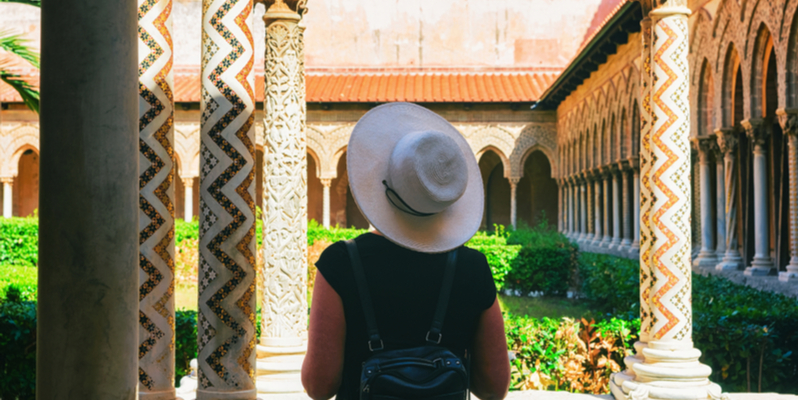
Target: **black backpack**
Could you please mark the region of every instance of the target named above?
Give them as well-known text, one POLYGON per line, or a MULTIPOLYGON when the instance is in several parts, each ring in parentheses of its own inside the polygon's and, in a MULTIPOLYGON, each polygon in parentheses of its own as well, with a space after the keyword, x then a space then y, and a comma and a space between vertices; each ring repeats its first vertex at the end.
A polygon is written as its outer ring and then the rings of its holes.
POLYGON ((353 240, 347 240, 346 244, 356 280, 368 331, 368 345, 372 354, 362 365, 360 385, 360 400, 428 399, 433 400, 463 400, 469 398, 469 377, 465 362, 446 348, 441 346, 442 328, 455 270, 457 249, 448 254, 443 281, 432 325, 426 336, 426 345, 412 348, 396 350, 384 350, 384 344, 380 337, 364 272, 356 244, 353 240))

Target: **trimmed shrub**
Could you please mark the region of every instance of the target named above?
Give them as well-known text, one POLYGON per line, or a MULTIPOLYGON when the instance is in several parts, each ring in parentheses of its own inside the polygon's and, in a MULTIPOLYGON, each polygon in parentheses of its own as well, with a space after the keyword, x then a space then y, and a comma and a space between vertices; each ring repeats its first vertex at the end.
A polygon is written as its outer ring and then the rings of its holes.
POLYGON ((511 245, 507 244, 507 240, 510 233, 505 230, 503 226, 495 225, 495 232, 486 232, 480 231, 475 234, 465 245, 470 248, 480 251, 484 254, 491 269, 497 290, 502 290, 506 288, 506 282, 507 276, 512 270, 512 264, 518 256, 522 246, 518 245, 511 245))
POLYGON ((12 265, 34 267, 38 265, 38 218, 0 218, 0 265, 12 265))
POLYGON ((35 399, 36 349, 36 302, 21 300, 19 291, 12 289, 8 291, 6 300, 0 300, 0 350, 0 399, 35 399))
POLYGON ((518 255, 513 261, 505 280, 506 288, 518 290, 525 294, 529 292, 541 292, 547 295, 564 295, 573 283, 577 265, 578 248, 564 236, 544 222, 534 228, 523 227, 512 232, 508 239, 508 243, 522 245, 518 255))

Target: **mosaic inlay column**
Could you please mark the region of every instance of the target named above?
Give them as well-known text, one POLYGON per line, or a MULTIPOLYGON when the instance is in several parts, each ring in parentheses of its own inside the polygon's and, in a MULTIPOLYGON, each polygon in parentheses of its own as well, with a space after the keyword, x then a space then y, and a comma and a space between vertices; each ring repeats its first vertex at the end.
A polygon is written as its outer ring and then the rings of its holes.
POLYGON ((252 0, 204 0, 202 29, 201 154, 200 179, 200 230, 198 341, 198 399, 255 399, 256 291, 255 266, 255 170, 253 41, 251 23, 252 0))
POLYGON ((719 147, 716 143, 716 136, 712 136, 715 143, 714 147, 715 165, 715 176, 716 188, 715 192, 716 226, 715 239, 716 247, 715 252, 718 260, 723 260, 726 248, 725 243, 725 208, 724 159, 719 147))
POLYGON ((725 234, 724 238, 726 250, 724 256, 720 262, 716 267, 717 270, 737 270, 743 267, 743 261, 739 251, 738 236, 737 228, 738 223, 736 198, 738 181, 735 170, 736 166, 736 156, 735 151, 738 140, 737 135, 732 128, 724 128, 715 131, 717 138, 717 142, 724 159, 724 174, 725 202, 724 206, 725 214, 725 234))
POLYGON ((701 249, 696 259, 694 260, 693 265, 701 267, 715 267, 717 263, 717 257, 713 242, 715 225, 714 224, 714 215, 712 211, 711 179, 710 172, 710 162, 709 158, 712 148, 715 144, 711 138, 702 138, 693 140, 699 157, 699 168, 701 203, 701 249))
MULTIPOLYGON (((631 247, 631 255, 636 256, 637 260, 641 258, 640 250, 641 236, 641 220, 640 215, 641 199, 641 184, 640 171, 638 167, 638 163, 635 159, 630 160, 637 163, 633 168, 632 175, 633 192, 631 197, 633 206, 633 228, 632 233, 633 237, 631 247)), ((640 290, 641 288, 641 277, 640 275, 640 290)), ((649 275, 649 265, 648 267, 648 277, 649 275)), ((645 306, 648 306, 645 301, 645 306)))
POLYGON ((653 37, 652 68, 652 129, 650 133, 652 164, 649 174, 651 195, 653 200, 650 210, 653 239, 650 249, 653 282, 648 296, 652 318, 647 346, 641 349, 644 361, 631 365, 636 379, 621 381, 621 391, 614 391, 616 399, 698 399, 717 398, 721 396, 721 388, 707 379, 712 370, 698 361, 701 354, 692 344, 690 201, 691 193, 690 168, 691 157, 689 137, 689 84, 688 51, 689 45, 688 18, 690 11, 685 5, 685 0, 667 1, 665 5, 651 12, 653 37))
POLYGON ((0 180, 3 185, 3 218, 9 218, 13 217, 13 185, 14 177, 2 177, 0 180))
POLYGON ((322 178, 321 182, 323 189, 323 213, 322 217, 323 221, 323 227, 326 229, 330 228, 330 188, 332 179, 326 179, 322 178))
POLYGON ((768 201, 767 149, 766 142, 769 136, 768 132, 771 124, 759 118, 742 121, 742 125, 745 129, 748 137, 753 145, 753 179, 754 229, 756 233, 754 236, 755 252, 751 265, 743 273, 748 276, 759 276, 768 275, 775 264, 770 255, 770 241, 768 201))
POLYGON ((306 131, 306 113, 303 38, 304 27, 300 23, 305 5, 304 1, 293 3, 300 8, 293 9, 281 0, 267 2, 268 9, 264 16, 266 34, 264 115, 265 135, 263 213, 265 267, 262 291, 262 331, 259 349, 259 376, 258 388, 260 393, 287 392, 303 392, 299 376, 306 347, 308 309, 307 304, 307 232, 306 131))
POLYGON ((139 0, 138 24, 139 44, 139 163, 139 246, 139 362, 139 398, 144 399, 175 399, 174 365, 175 361, 174 260, 175 247, 174 232, 175 200, 174 125, 172 29, 172 0, 139 0))
POLYGON ((798 280, 798 193, 797 189, 798 181, 798 164, 797 166, 798 154, 797 149, 798 145, 797 124, 797 109, 781 109, 776 112, 788 144, 789 175, 789 247, 790 259, 785 271, 779 273, 780 281, 798 280))

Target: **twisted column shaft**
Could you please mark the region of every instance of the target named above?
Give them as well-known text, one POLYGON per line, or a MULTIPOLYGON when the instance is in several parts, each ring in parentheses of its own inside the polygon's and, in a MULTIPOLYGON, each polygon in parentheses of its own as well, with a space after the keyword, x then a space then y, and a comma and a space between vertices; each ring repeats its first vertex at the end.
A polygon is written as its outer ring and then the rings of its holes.
POLYGON ((740 269, 743 265, 743 261, 740 255, 737 234, 738 222, 736 196, 738 181, 736 174, 736 159, 735 150, 738 140, 732 128, 726 128, 715 131, 717 138, 717 143, 723 156, 724 170, 724 190, 725 234, 724 238, 725 246, 725 253, 722 259, 716 266, 716 270, 735 270, 740 269))

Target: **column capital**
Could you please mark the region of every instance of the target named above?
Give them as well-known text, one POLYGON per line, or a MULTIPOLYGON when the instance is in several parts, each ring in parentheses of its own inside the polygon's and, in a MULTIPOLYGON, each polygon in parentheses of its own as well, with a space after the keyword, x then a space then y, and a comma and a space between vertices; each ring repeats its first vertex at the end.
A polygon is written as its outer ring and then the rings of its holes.
POLYGON ((522 177, 509 177, 508 179, 510 184, 516 186, 519 182, 521 178, 522 177))
POLYGON ((630 168, 635 171, 638 171, 639 169, 639 158, 637 157, 629 157, 627 160, 630 165, 630 168))
POLYGON ((766 129, 768 125, 763 118, 752 118, 750 119, 746 119, 740 122, 743 128, 744 128, 749 139, 757 146, 763 146, 768 138, 768 130, 766 129))
POLYGON ((332 181, 332 179, 330 178, 321 178, 320 181, 323 187, 327 187, 330 188, 332 181))
POLYGON ((691 139, 692 145, 697 151, 699 158, 701 163, 708 163, 708 155, 715 150, 716 146, 717 148, 715 138, 709 137, 696 137, 691 139))
POLYGON ((300 21, 307 10, 307 0, 254 0, 255 3, 261 2, 264 3, 267 10, 264 15, 263 18, 265 25, 270 25, 271 23, 279 20, 300 21))
POLYGON ((630 171, 631 167, 629 159, 623 159, 619 161, 618 160, 617 166, 620 171, 623 172, 630 171))
POLYGON ((726 155, 728 154, 732 154, 738 142, 738 138, 735 133, 735 129, 730 127, 726 128, 715 129, 715 133, 718 147, 721 153, 726 155))
POLYGON ((185 187, 192 187, 194 183, 194 180, 198 178, 193 176, 187 176, 189 177, 182 176, 180 178, 185 187))
POLYGON ((13 184, 15 177, 0 177, 0 183, 4 183, 13 184))
POLYGON ((644 11, 649 10, 649 15, 654 21, 658 19, 673 15, 679 14, 690 15, 691 11, 687 6, 687 0, 643 0, 644 11))
POLYGON ((783 131, 784 135, 797 137, 797 109, 793 108, 789 109, 781 108, 776 111, 776 115, 779 123, 783 131))

